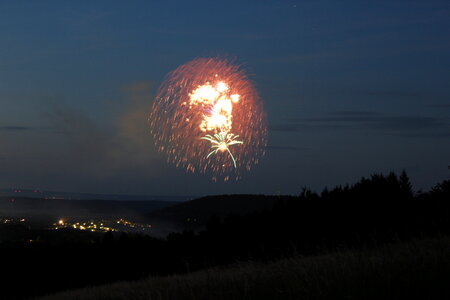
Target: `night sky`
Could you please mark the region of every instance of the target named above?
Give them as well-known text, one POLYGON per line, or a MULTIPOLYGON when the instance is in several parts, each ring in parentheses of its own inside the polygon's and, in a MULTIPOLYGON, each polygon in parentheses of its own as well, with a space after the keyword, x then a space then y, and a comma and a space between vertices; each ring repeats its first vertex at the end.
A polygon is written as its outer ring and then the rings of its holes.
POLYGON ((373 173, 407 170, 416 189, 426 189, 449 176, 450 154, 450 1, 232 1, 1 1, 0 10, 0 188, 24 188, 80 192, 167 195, 199 195, 233 193, 297 194, 305 186, 315 189, 354 182, 373 173), (217 56, 232 58, 244 67, 260 93, 268 117, 269 143, 265 158, 238 182, 214 183, 207 175, 189 174, 166 163, 166 155, 156 152, 147 120, 157 88, 169 71, 193 58, 217 56))

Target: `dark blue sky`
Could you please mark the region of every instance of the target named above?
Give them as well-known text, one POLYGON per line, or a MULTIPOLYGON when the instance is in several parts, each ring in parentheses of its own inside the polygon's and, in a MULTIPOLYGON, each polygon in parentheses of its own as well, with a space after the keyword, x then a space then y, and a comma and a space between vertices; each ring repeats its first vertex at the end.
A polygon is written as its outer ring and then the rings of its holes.
POLYGON ((102 193, 197 195, 224 193, 298 193, 304 185, 314 189, 353 182, 372 173, 407 170, 416 188, 426 189, 447 177, 450 158, 450 1, 134 1, 130 4, 122 1, 1 1, 0 9, 0 188, 15 187, 102 193), (164 155, 156 153, 148 131, 147 118, 157 87, 169 71, 196 57, 228 55, 246 68, 259 91, 268 114, 269 146, 262 162, 239 182, 213 183, 208 176, 187 174, 166 164, 164 155))

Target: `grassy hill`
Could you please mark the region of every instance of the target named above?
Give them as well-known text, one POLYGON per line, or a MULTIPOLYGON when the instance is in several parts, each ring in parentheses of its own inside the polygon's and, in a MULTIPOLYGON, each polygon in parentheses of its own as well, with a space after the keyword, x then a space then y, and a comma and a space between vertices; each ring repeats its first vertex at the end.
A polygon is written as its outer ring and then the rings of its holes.
POLYGON ((354 251, 350 250, 310 257, 300 257, 267 263, 246 262, 222 269, 216 268, 200 271, 188 274, 165 277, 154 277, 132 282, 123 282, 65 292, 41 298, 39 300, 112 299, 130 299, 191 300, 270 299, 432 299, 450 299, 450 238, 416 240, 406 243, 393 244, 372 249, 354 251))

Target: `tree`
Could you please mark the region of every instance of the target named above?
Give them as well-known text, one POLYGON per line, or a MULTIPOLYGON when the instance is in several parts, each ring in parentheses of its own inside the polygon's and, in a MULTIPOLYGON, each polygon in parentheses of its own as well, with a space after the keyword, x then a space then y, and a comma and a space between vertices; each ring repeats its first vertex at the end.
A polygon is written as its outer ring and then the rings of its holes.
POLYGON ((407 196, 411 196, 413 195, 412 186, 410 182, 410 180, 405 170, 403 170, 399 178, 399 183, 401 191, 407 196))

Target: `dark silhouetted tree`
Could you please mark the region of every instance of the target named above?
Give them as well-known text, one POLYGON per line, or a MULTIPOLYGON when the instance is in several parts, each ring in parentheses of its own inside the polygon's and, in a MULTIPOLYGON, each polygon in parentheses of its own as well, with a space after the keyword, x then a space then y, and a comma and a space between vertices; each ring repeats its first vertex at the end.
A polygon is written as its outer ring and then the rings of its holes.
POLYGON ((400 189, 405 196, 412 196, 413 194, 412 186, 410 182, 410 180, 405 170, 404 169, 400 175, 399 180, 400 189))

